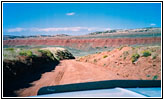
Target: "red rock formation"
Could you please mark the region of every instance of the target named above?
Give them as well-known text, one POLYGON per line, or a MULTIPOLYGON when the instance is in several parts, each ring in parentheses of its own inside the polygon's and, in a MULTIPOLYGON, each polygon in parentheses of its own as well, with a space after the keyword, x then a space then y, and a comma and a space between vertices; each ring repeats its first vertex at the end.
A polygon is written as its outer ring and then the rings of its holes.
POLYGON ((64 46, 68 46, 76 48, 89 47, 87 46, 92 47, 102 47, 106 46, 107 47, 123 45, 128 44, 126 45, 142 44, 161 43, 159 42, 161 42, 161 38, 159 37, 153 37, 149 38, 107 38, 101 39, 103 38, 95 39, 55 39, 57 38, 51 39, 53 38, 45 39, 18 39, 8 40, 4 40, 3 43, 5 45, 53 45, 64 46))

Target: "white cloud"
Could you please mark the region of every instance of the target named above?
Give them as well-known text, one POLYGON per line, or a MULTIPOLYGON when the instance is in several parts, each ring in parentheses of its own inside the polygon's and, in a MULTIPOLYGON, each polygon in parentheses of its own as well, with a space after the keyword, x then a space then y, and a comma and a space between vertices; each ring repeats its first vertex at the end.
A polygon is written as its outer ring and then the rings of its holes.
POLYGON ((85 27, 65 27, 61 28, 36 28, 35 31, 42 31, 46 32, 55 31, 79 31, 83 29, 88 29, 85 27))
POLYGON ((66 13, 67 16, 72 16, 76 14, 73 12, 69 13, 66 13))
POLYGON ((104 30, 107 30, 105 31, 110 30, 111 30, 111 28, 104 28, 104 30))
POLYGON ((111 30, 111 28, 102 28, 94 27, 90 27, 92 28, 87 28, 88 31, 102 31, 111 30))
POLYGON ((10 28, 12 29, 8 29, 7 32, 20 32, 26 29, 22 28, 10 28))
POLYGON ((92 27, 53 27, 49 28, 16 28, 8 29, 7 32, 20 32, 24 31, 37 32, 58 32, 63 31, 68 32, 68 31, 72 32, 85 31, 101 31, 110 30, 110 28, 106 28, 92 27))
POLYGON ((157 25, 153 23, 151 24, 150 25, 150 26, 154 26, 157 25))

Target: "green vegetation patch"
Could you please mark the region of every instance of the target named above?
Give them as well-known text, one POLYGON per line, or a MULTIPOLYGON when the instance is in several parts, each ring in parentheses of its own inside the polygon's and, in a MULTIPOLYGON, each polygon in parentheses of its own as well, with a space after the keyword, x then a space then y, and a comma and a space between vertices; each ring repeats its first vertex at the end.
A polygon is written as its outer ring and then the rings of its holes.
POLYGON ((117 49, 121 50, 123 50, 121 49, 125 46, 121 46, 121 47, 117 49))
POLYGON ((109 56, 105 55, 102 57, 105 58, 109 56))
POLYGON ((151 56, 151 52, 146 50, 147 51, 143 51, 142 54, 142 56, 145 57, 151 56))
POLYGON ((145 75, 148 77, 150 77, 150 75, 145 75))
POLYGON ((6 48, 4 49, 3 50, 3 59, 14 60, 18 59, 16 57, 20 54, 18 52, 19 50, 15 48, 6 48))
POLYGON ((152 59, 156 59, 156 57, 158 56, 154 55, 153 54, 152 59))
POLYGON ((96 47, 96 49, 100 49, 102 47, 96 47))
POLYGON ((124 56, 128 56, 129 54, 129 52, 128 51, 124 51, 123 54, 124 56))
POLYGON ((140 55, 136 53, 137 54, 133 54, 131 58, 132 62, 133 63, 138 60, 138 59, 140 56, 140 55))
POLYGON ((53 60, 54 60, 54 57, 52 53, 48 50, 40 50, 39 48, 38 52, 39 52, 44 56, 45 55, 49 57, 53 60))
POLYGON ((96 58, 95 60, 94 58, 94 62, 97 62, 96 58))
POLYGON ((158 79, 158 75, 156 75, 152 77, 152 80, 157 80, 158 79))
POLYGON ((14 48, 7 48, 4 50, 13 51, 14 51, 14 48))
POLYGON ((33 55, 32 51, 28 50, 23 50, 19 52, 20 57, 21 56, 25 56, 32 57, 33 55))

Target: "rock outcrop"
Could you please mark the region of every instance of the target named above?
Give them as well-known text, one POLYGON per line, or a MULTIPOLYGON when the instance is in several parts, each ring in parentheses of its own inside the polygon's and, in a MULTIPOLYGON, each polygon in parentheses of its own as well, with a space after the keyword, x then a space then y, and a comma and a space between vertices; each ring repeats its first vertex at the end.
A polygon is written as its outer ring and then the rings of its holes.
POLYGON ((109 47, 113 47, 123 45, 127 45, 144 44, 161 43, 161 37, 150 37, 148 38, 107 38, 101 39, 103 38, 96 39, 92 38, 94 39, 57 39, 53 38, 45 39, 21 39, 5 40, 3 41, 3 45, 52 45, 63 46, 67 46, 79 49, 83 49, 84 47, 84 49, 90 47, 94 48, 97 47, 105 47, 103 46, 109 47))
POLYGON ((55 58, 59 60, 70 59, 75 59, 75 57, 66 49, 58 47, 54 48, 55 47, 46 47, 48 48, 43 48, 43 50, 47 50, 51 51, 51 52, 55 58))

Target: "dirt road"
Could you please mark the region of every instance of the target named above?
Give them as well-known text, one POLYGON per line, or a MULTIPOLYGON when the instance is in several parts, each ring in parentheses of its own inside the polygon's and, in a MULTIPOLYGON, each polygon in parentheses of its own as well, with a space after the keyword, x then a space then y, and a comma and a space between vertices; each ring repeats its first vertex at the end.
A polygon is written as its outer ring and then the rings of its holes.
POLYGON ((93 81, 108 80, 119 79, 123 79, 118 76, 113 72, 109 70, 108 70, 104 67, 97 66, 93 64, 84 62, 79 62, 75 60, 63 60, 55 69, 50 72, 47 72, 41 75, 43 76, 38 80, 33 82, 31 87, 22 89, 15 92, 19 95, 17 96, 33 96, 37 94, 38 89, 44 86, 58 85, 65 84, 75 83, 88 82, 93 81))

